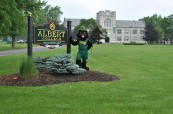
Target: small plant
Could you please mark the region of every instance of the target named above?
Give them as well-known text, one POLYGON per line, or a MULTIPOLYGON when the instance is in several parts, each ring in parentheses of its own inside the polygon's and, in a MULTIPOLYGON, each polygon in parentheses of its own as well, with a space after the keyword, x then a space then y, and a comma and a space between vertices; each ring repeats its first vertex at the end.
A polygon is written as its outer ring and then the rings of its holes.
POLYGON ((36 75, 37 71, 37 70, 33 61, 31 58, 24 58, 21 63, 20 65, 19 72, 21 78, 29 77, 34 76, 36 75))

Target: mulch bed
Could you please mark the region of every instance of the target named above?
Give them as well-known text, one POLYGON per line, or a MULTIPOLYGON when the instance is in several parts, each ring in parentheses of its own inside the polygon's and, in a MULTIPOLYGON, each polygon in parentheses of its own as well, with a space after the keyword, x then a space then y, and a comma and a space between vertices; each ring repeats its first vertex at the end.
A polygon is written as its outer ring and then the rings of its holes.
POLYGON ((74 82, 89 81, 93 81, 106 82, 115 80, 119 80, 119 78, 115 76, 99 72, 93 71, 88 71, 84 73, 79 75, 67 74, 51 74, 43 72, 39 72, 36 77, 19 78, 19 74, 8 75, 4 76, 0 76, 0 85, 7 86, 36 86, 49 85, 56 84, 67 83, 74 82))

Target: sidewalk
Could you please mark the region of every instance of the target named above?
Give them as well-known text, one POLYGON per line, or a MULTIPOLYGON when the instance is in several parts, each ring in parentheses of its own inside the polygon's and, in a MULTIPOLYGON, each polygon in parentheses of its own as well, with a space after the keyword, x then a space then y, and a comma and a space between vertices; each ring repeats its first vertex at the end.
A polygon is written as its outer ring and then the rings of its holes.
MULTIPOLYGON (((23 49, 11 50, 4 51, 0 51, 0 56, 4 56, 16 54, 25 53, 27 54, 27 48, 23 49)), ((49 48, 41 46, 36 46, 38 47, 33 47, 33 52, 42 51, 51 50, 49 48)))

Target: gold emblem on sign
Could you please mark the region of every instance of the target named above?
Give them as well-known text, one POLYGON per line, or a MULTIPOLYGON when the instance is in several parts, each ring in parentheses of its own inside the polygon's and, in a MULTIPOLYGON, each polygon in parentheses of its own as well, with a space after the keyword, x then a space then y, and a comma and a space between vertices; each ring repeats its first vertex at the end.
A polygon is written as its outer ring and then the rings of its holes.
POLYGON ((50 24, 50 28, 51 30, 55 30, 55 26, 54 22, 51 22, 50 24))

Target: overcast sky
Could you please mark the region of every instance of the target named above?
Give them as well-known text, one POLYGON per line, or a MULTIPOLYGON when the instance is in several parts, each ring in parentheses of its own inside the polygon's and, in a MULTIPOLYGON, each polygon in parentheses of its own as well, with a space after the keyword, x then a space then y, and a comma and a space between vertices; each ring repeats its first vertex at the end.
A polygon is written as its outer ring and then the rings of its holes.
POLYGON ((63 12, 63 15, 61 15, 61 21, 63 21, 64 17, 67 18, 86 18, 84 19, 92 18, 96 19, 96 13, 100 11, 110 10, 112 11, 116 11, 116 19, 119 20, 137 20, 144 17, 148 16, 152 16, 153 14, 157 14, 162 16, 163 17, 173 14, 173 0, 45 0, 52 6, 56 6, 56 5, 60 7, 62 12, 63 12))

